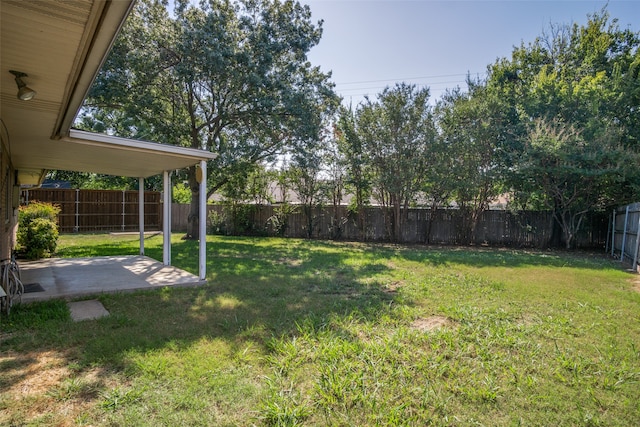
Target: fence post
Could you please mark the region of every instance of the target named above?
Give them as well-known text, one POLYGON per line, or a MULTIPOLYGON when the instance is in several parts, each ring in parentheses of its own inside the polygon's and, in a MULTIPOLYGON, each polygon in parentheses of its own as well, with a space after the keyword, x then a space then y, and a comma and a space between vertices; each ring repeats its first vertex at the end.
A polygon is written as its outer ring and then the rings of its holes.
POLYGON ((636 233, 635 253, 633 262, 632 267, 632 269, 637 272, 638 260, 640 240, 640 216, 639 214, 636 233))
POLYGON ((79 232, 79 198, 80 190, 76 188, 75 207, 75 221, 74 232, 77 233, 79 232))
POLYGON ((615 234, 617 215, 617 210, 615 207, 613 210, 613 217, 611 233, 611 257, 614 257, 615 251, 615 234))
POLYGON ((626 206, 624 225, 623 231, 623 235, 621 251, 621 258, 620 262, 623 262, 624 260, 625 249, 627 233, 627 228, 629 209, 629 205, 626 206))
POLYGON ((122 218, 121 231, 125 231, 125 220, 126 222, 125 215, 125 190, 122 190, 122 218))

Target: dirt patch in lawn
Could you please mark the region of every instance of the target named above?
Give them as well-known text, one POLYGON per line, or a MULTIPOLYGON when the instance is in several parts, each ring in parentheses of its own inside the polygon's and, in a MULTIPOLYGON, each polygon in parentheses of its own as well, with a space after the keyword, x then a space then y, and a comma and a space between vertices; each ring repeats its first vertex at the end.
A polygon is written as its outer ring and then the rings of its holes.
POLYGON ((396 281, 388 284, 384 286, 383 291, 384 292, 388 294, 392 294, 393 295, 397 293, 399 289, 403 286, 403 282, 401 281, 396 281))
POLYGON ((7 392, 19 398, 44 393, 71 374, 66 366, 67 361, 63 354, 53 351, 46 351, 44 352, 34 352, 23 355, 9 355, 0 359, 8 368, 5 372, 11 377, 7 379, 7 392))
POLYGON ((447 317, 443 316, 436 315, 417 319, 411 324, 412 328, 425 332, 432 331, 446 327, 453 327, 455 324, 455 322, 447 317))
POLYGON ((65 352, 49 351, 18 353, 11 352, 0 356, 0 385, 3 389, 3 397, 11 402, 5 411, 0 411, 0 425, 13 425, 11 420, 20 420, 19 425, 35 422, 48 414, 56 414, 47 421, 58 426, 72 426, 79 415, 86 412, 94 406, 100 392, 111 382, 107 374, 100 369, 94 369, 80 373, 72 371, 69 367, 69 357, 65 352))

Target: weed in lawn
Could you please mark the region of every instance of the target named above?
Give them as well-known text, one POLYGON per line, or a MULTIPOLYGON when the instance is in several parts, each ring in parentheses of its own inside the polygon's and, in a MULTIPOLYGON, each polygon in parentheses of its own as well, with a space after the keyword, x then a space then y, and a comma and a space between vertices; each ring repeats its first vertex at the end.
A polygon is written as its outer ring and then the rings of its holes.
POLYGON ((312 412, 312 410, 302 394, 296 387, 294 383, 277 371, 271 376, 266 377, 267 392, 261 403, 258 418, 262 420, 266 426, 302 426, 312 412))
POLYGON ((60 383, 56 385, 51 389, 47 391, 47 395, 58 401, 67 401, 76 399, 83 400, 90 400, 96 397, 101 386, 99 382, 90 381, 84 378, 78 377, 71 377, 65 379, 60 383))
POLYGON ((143 390, 128 389, 123 387, 117 387, 107 391, 102 394, 102 400, 101 405, 104 410, 114 411, 126 405, 133 404, 141 400, 143 390))

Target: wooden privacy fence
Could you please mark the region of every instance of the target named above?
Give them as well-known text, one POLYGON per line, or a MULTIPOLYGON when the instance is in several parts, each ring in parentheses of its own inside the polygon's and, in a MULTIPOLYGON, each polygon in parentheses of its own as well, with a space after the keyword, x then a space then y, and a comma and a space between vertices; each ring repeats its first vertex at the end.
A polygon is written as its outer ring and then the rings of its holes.
POLYGON ((632 204, 614 209, 611 218, 610 239, 607 243, 607 249, 611 249, 611 255, 620 259, 621 262, 626 262, 631 263, 632 269, 637 270, 640 247, 640 202, 632 204))
MULTIPOLYGON (((357 217, 349 212, 345 206, 338 207, 337 212, 331 207, 315 208, 312 213, 311 225, 301 206, 297 206, 294 213, 286 216, 286 226, 280 235, 287 237, 377 241, 388 241, 382 209, 378 207, 369 207, 364 210, 364 231, 359 226, 357 217)), ((528 211, 516 214, 510 211, 498 210, 490 210, 482 213, 474 235, 471 239, 472 243, 500 246, 533 247, 545 247, 549 245, 553 228, 553 218, 551 212, 539 211, 528 211)), ((440 209, 434 212, 428 209, 409 209, 402 233, 402 242, 407 243, 457 244, 466 243, 464 217, 458 209, 440 209)), ((212 214, 219 219, 224 217, 225 229, 221 231, 231 234, 252 234, 277 235, 273 220, 277 215, 278 206, 247 205, 239 224, 233 224, 233 220, 222 205, 208 205, 208 224, 210 231, 212 214)), ((604 248, 607 240, 608 219, 606 215, 593 214, 586 219, 585 224, 576 241, 577 247, 597 247, 604 248)), ((190 205, 173 204, 172 209, 172 231, 186 231, 190 205)))
MULTIPOLYGON (((108 231, 139 231, 139 191, 105 190, 44 189, 30 189, 23 192, 23 202, 39 201, 51 203, 60 207, 61 211, 58 218, 59 231, 63 233, 108 231)), ((144 211, 145 231, 161 230, 162 218, 161 193, 157 192, 144 192, 144 211)))

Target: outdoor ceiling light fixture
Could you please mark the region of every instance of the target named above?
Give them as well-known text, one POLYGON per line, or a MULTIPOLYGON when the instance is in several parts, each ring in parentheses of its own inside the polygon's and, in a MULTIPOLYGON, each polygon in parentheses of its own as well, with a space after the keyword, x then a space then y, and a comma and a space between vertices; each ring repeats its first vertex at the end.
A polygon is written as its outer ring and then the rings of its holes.
POLYGON ((33 89, 29 88, 22 80, 23 77, 28 77, 28 75, 22 72, 12 70, 8 71, 15 76, 15 80, 18 87, 18 91, 17 95, 18 99, 23 100, 30 100, 35 97, 36 93, 33 89))

